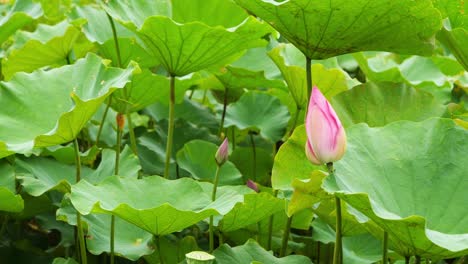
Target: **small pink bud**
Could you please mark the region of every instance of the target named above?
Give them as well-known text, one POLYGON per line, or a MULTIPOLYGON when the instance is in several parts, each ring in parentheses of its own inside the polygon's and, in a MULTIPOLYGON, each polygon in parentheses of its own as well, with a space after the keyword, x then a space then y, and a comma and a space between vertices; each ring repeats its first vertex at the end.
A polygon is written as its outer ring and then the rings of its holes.
POLYGON ((259 191, 258 185, 253 181, 249 179, 246 184, 247 186, 248 187, 258 193, 259 191))
POLYGON ((335 111, 317 87, 313 87, 305 122, 307 137, 307 141, 305 145, 305 151, 308 158, 313 164, 320 165, 341 159, 345 152, 346 148, 346 136, 345 131, 335 111))
POLYGON ((227 136, 219 147, 216 153, 215 158, 216 162, 218 165, 219 166, 223 165, 228 159, 229 151, 229 144, 227 136))

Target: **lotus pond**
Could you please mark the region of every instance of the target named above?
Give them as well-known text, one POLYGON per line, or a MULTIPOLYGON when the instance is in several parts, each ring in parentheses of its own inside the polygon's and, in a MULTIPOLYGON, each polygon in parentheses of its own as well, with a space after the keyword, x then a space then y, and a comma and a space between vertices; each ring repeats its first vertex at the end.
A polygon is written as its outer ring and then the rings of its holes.
POLYGON ((0 263, 75 263, 304 264, 422 263, 459 264, 468 262, 468 7, 464 0, 283 0, 2 0, 0 6, 0 263))

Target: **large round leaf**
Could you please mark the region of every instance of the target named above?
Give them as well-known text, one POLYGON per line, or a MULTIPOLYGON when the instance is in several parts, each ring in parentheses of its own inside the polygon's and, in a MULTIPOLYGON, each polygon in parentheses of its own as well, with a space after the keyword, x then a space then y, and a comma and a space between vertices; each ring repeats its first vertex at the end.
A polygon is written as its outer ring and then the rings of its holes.
POLYGON ((4 157, 12 152, 28 152, 34 147, 39 147, 56 145, 73 140, 81 129, 92 116, 104 100, 117 88, 121 88, 128 82, 133 68, 121 69, 109 68, 104 65, 99 57, 90 53, 86 58, 79 60, 75 64, 47 71, 39 70, 30 74, 18 73, 8 82, 0 82, 0 104, 4 110, 0 113, 0 123, 5 124, 0 127, 0 157, 4 157))
POLYGON ((22 1, 15 1, 13 6, 11 8, 7 9, 8 11, 4 16, 0 17, 0 44, 3 44, 4 41, 8 39, 8 37, 16 31, 16 30, 33 21, 33 19, 37 18, 41 16, 43 12, 41 8, 40 4, 34 2, 30 0, 26 0, 22 1))
POLYGON ((278 2, 263 0, 234 0, 240 5, 269 23, 275 28, 308 57, 312 59, 322 59, 342 54, 365 50, 384 50, 399 53, 428 55, 432 53, 434 35, 441 26, 440 13, 433 7, 430 0, 419 1, 403 0, 388 0, 374 1, 360 0, 351 2, 346 0, 319 1, 313 0, 293 0, 278 2))
POLYGON ((167 17, 155 16, 147 19, 140 30, 136 33, 141 38, 152 55, 160 60, 162 64, 171 75, 178 76, 183 76, 203 69, 209 67, 222 64, 227 59, 245 49, 264 45, 267 43, 260 38, 270 31, 265 25, 253 19, 249 19, 237 27, 228 30, 221 27, 211 27, 199 22, 192 22, 184 24, 179 24, 167 17))
POLYGON ((370 128, 364 124, 354 126, 347 130, 348 140, 348 149, 343 159, 335 163, 336 172, 325 179, 323 186, 328 192, 333 192, 376 223, 389 233, 392 247, 403 255, 417 255, 425 257, 453 257, 468 254, 468 211, 466 206, 468 183, 466 178, 468 167, 466 156, 468 145, 468 131, 455 125, 452 120, 434 118, 419 123, 406 121, 395 122, 381 128, 370 128))
POLYGON ((225 127, 235 126, 240 129, 259 130, 261 136, 274 142, 280 140, 283 136, 290 117, 287 107, 281 104, 280 100, 273 96, 267 94, 255 92, 248 92, 243 94, 239 101, 228 106, 225 119, 225 127))
MULTIPOLYGON (((183 148, 177 153, 177 162, 181 169, 188 170, 195 179, 207 180, 213 183, 217 167, 215 157, 218 147, 218 146, 210 142, 199 140, 194 140, 185 144, 183 148)), ((243 183, 242 176, 238 169, 229 160, 220 168, 219 177, 219 184, 224 185, 234 185, 243 183)))
POLYGON ((184 178, 176 180, 167 180, 157 176, 151 176, 141 180, 127 178, 111 177, 97 185, 93 185, 84 180, 73 186, 70 198, 74 207, 81 213, 85 215, 93 212, 113 214, 155 235, 164 235, 179 231, 200 221, 212 215, 223 215, 229 212, 236 203, 243 200, 243 196, 230 188, 219 187, 215 203, 211 201, 212 184, 197 182, 188 178, 184 178))
POLYGON ((367 123, 370 127, 381 126, 399 120, 403 120, 420 121, 432 117, 439 117, 443 115, 445 107, 436 100, 433 95, 427 92, 413 88, 407 85, 400 83, 383 82, 381 83, 371 83, 369 82, 355 87, 332 98, 331 102, 339 117, 342 123, 346 127, 359 123, 367 123))

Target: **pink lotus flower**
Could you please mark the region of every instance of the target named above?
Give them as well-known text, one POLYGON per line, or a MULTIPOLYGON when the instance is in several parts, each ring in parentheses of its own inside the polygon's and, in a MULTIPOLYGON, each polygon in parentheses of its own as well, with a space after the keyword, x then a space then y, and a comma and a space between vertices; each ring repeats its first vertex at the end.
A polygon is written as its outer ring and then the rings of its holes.
POLYGON ((317 87, 313 87, 305 122, 307 136, 307 140, 305 147, 306 156, 313 164, 320 165, 341 159, 345 152, 346 146, 346 136, 345 131, 335 111, 317 87))
POLYGON ((228 159, 229 149, 229 144, 227 136, 219 147, 215 155, 215 158, 216 162, 218 165, 219 166, 223 165, 228 159))

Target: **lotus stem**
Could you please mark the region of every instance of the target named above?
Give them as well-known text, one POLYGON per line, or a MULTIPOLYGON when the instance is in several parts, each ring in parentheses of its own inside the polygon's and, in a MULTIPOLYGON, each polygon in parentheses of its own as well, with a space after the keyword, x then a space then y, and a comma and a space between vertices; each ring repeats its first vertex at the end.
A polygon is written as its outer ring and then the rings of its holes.
MULTIPOLYGON (((271 215, 269 219, 268 227, 267 244, 267 249, 268 251, 271 250, 272 238, 273 229, 274 215, 271 215)), ((274 197, 277 197, 278 191, 279 190, 274 190, 274 194, 273 192, 274 197)))
POLYGON ((421 264, 421 257, 417 255, 415 257, 415 264, 421 264))
POLYGON ((410 258, 412 257, 408 256, 405 256, 405 264, 410 264, 410 258))
POLYGON ((220 137, 223 130, 224 122, 226 113, 227 105, 227 99, 228 89, 229 88, 225 87, 223 103, 223 108, 221 121, 220 124, 219 133, 220 137))
MULTIPOLYGON (((124 126, 124 117, 122 113, 118 113, 116 120, 117 120, 117 128, 116 149, 114 174, 119 176, 120 151, 121 153, 121 142, 122 134, 124 126)), ((111 214, 110 242, 110 263, 113 264, 115 263, 115 216, 111 214)))
MULTIPOLYGON (((214 226, 213 222, 214 218, 213 216, 210 216, 209 229, 209 251, 210 253, 213 252, 214 248, 214 226)), ((216 199, 217 186, 218 184, 219 179, 219 175, 221 167, 220 165, 217 165, 217 167, 213 184, 212 197, 212 199, 213 203, 216 199)))
MULTIPOLYGON (((81 215, 77 210, 77 230, 79 243, 80 255, 81 263, 83 264, 87 264, 86 248, 85 243, 83 230, 81 220, 81 215)), ((77 138, 73 139, 75 157, 76 173, 76 183, 78 183, 81 179, 81 162, 80 155, 79 146, 77 138)))
POLYGON ((383 248, 382 259, 382 263, 385 264, 388 262, 388 258, 387 254, 388 250, 388 232, 386 231, 384 231, 383 242, 383 248))
POLYGON ((156 246, 158 250, 158 252, 160 264, 164 264, 164 262, 165 264, 164 259, 162 255, 162 252, 160 242, 160 236, 155 236, 155 240, 156 246))
POLYGON ((292 136, 293 133, 297 124, 297 122, 301 109, 298 105, 296 108, 296 112, 293 119, 293 123, 291 129, 289 133, 289 137, 292 136))
POLYGON ((288 217, 282 239, 282 244, 280 250, 279 257, 284 257, 286 254, 289 237, 292 220, 293 216, 289 217, 288 217))
MULTIPOLYGON (((341 264, 343 259, 342 242, 342 219, 341 202, 339 198, 335 194, 336 214, 336 235, 334 252, 333 257, 333 264, 341 264)), ((326 164, 329 173, 332 174, 334 173, 334 169, 333 164, 334 163, 330 162, 326 164)))
POLYGON ((311 58, 310 58, 306 56, 306 77, 307 89, 308 93, 307 98, 311 98, 310 97, 312 89, 312 79, 311 58))
POLYGON ((164 176, 167 180, 169 178, 169 174, 170 162, 172 154, 172 148, 173 136, 174 128, 175 110, 174 112, 175 104, 175 77, 171 75, 170 80, 170 92, 169 113, 168 135, 167 139, 166 152, 165 167, 164 176))
POLYGON ((104 123, 108 113, 110 106, 112 102, 112 98, 113 94, 112 94, 108 97, 108 101, 104 111, 104 113, 101 119, 101 120, 97 134, 95 144, 97 146, 99 146, 99 142, 103 127, 104 123))
POLYGON ((257 163, 256 156, 256 147, 254 139, 253 135, 254 136, 252 131, 249 131, 249 134, 252 148, 253 156, 253 180, 256 181, 256 161, 257 163))

